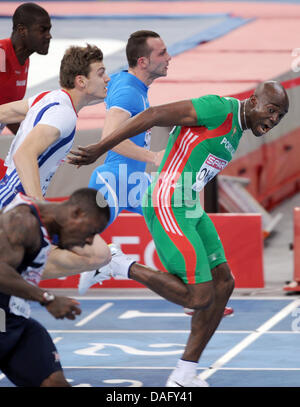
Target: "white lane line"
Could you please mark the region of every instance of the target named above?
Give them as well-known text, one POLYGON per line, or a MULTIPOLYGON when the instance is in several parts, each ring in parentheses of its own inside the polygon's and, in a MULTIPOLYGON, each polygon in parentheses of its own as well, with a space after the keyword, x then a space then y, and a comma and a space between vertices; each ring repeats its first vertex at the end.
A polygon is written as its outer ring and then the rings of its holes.
MULTIPOLYGON (((115 333, 117 334, 122 333, 129 334, 134 333, 132 334, 140 333, 144 334, 147 333, 151 334, 164 333, 175 333, 190 334, 190 329, 184 330, 157 330, 153 329, 141 330, 130 330, 126 329, 114 330, 105 329, 101 330, 88 329, 84 330, 77 330, 73 329, 69 330, 61 330, 51 329, 47 332, 54 334, 64 334, 69 333, 74 334, 81 333, 85 334, 86 333, 90 334, 107 333, 115 333)), ((217 331, 216 334, 222 334, 226 333, 231 334, 249 334, 253 332, 253 330, 229 330, 227 331, 217 331)), ((281 331, 278 333, 292 333, 292 331, 281 331)))
POLYGON ((294 367, 288 368, 277 367, 267 368, 257 368, 253 367, 245 368, 230 368, 222 367, 224 368, 220 368, 220 370, 233 371, 300 371, 300 367, 298 368, 292 368, 294 367))
POLYGON ((105 311, 113 305, 112 301, 103 305, 93 312, 86 317, 81 320, 77 323, 74 325, 77 327, 85 325, 88 322, 97 316, 105 311))
POLYGON ((119 293, 115 296, 104 296, 106 295, 100 296, 94 296, 89 297, 85 296, 86 297, 78 296, 72 296, 72 298, 73 298, 80 301, 107 300, 127 301, 132 300, 132 301, 139 300, 155 300, 166 301, 165 299, 159 296, 158 295, 154 297, 155 296, 129 296, 117 297, 121 295, 119 293))
MULTIPOLYGON (((167 367, 155 366, 63 366, 63 369, 88 369, 86 370, 93 369, 111 369, 118 370, 116 369, 136 370, 140 370, 138 369, 145 370, 172 370, 176 367, 174 366, 167 367)), ((201 368, 204 369, 204 367, 201 368)))
MULTIPOLYGON (((83 369, 87 370, 98 369, 111 369, 118 370, 116 369, 133 370, 172 370, 177 366, 166 366, 168 367, 162 366, 127 366, 122 366, 63 366, 63 369, 83 369)), ((273 368, 221 368, 218 370, 225 371, 300 371, 300 368, 279 368, 273 368)), ((197 368, 197 370, 202 370, 206 368, 201 366, 197 368)))
POLYGON ((63 337, 57 337, 53 339, 53 343, 55 344, 59 342, 59 341, 63 339, 63 337))
MULTIPOLYGON (((99 330, 90 329, 82 330, 74 330, 76 329, 68 330, 56 330, 51 329, 47 331, 53 334, 78 333, 98 334, 99 333, 117 333, 115 334, 123 333, 127 334, 134 333, 134 334, 139 333, 147 333, 151 334, 162 333, 176 333, 189 334, 191 330, 158 330, 154 329, 140 330, 126 330, 128 329, 112 330, 107 329, 99 330)), ((219 330, 214 333, 217 334, 250 334, 254 332, 253 330, 219 330)), ((275 331, 270 331, 264 333, 274 335, 279 335, 283 334, 286 335, 288 334, 299 335, 299 331, 275 331)))
POLYGON ((170 318, 171 317, 184 317, 186 318, 190 316, 186 314, 183 311, 175 313, 170 313, 172 312, 167 313, 159 312, 141 312, 138 310, 128 310, 122 314, 117 318, 122 319, 129 319, 141 317, 143 318, 148 317, 157 317, 161 318, 166 317, 170 318))
MULTIPOLYGON (((86 296, 72 296, 72 298, 83 301, 98 300, 116 300, 120 301, 125 300, 133 300, 131 301, 140 300, 154 300, 167 301, 158 295, 154 294, 146 295, 134 295, 134 294, 121 297, 119 292, 115 296, 111 295, 106 295, 108 296, 103 295, 91 296, 90 297, 86 296)), ((256 301, 265 300, 274 300, 291 301, 291 297, 275 296, 262 296, 258 297, 246 296, 231 296, 230 300, 256 301)), ((98 290, 102 290, 101 288, 98 290)), ((123 291, 126 289, 122 289, 123 291)))
POLYGON ((201 379, 205 380, 212 375, 219 369, 242 351, 251 344, 258 339, 261 335, 265 333, 283 319, 289 314, 296 308, 300 306, 300 300, 296 300, 289 304, 267 321, 263 324, 254 332, 248 336, 220 358, 216 362, 212 364, 210 368, 204 372, 200 374, 201 379))
POLYGON ((4 374, 0 374, 0 381, 4 379, 6 376, 4 374))

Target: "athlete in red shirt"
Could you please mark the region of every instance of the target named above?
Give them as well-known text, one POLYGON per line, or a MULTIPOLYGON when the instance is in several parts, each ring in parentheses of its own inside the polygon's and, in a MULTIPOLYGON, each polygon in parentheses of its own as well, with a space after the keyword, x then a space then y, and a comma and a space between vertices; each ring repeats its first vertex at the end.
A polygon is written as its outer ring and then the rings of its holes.
MULTIPOLYGON (((42 55, 47 55, 51 36, 50 32, 51 28, 51 22, 49 14, 46 10, 34 3, 26 3, 19 6, 15 11, 12 19, 13 23, 13 30, 10 38, 0 40, 0 105, 6 103, 18 100, 23 99, 26 91, 29 62, 29 56, 35 52, 42 55)), ((11 131, 15 134, 20 124, 12 124, 7 126, 11 131)), ((0 124, 0 133, 4 126, 0 124)))

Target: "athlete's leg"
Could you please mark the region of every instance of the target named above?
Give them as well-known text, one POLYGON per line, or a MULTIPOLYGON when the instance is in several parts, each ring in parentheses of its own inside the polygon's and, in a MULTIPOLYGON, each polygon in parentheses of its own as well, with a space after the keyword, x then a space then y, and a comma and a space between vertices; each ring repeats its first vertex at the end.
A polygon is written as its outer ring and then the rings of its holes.
MULTIPOLYGON (((152 269, 137 263, 132 263, 133 259, 121 254, 112 256, 111 267, 113 271, 111 276, 127 276, 143 284, 166 299, 179 305, 195 309, 195 315, 198 311, 203 313, 207 309, 213 310, 216 295, 214 281, 210 279, 211 274, 206 272, 204 276, 205 281, 194 284, 187 284, 179 277, 173 274, 152 269)), ((175 371, 175 382, 172 374, 170 379, 168 379, 167 386, 206 386, 207 384, 196 377, 196 369, 198 360, 193 358, 187 362, 180 359, 178 367, 175 371)), ((196 347, 191 349, 193 353, 200 354, 207 341, 214 331, 216 326, 206 319, 198 331, 198 329, 192 330, 190 341, 187 348, 196 347), (192 341, 195 337, 196 341, 192 341)), ((172 255, 172 250, 169 250, 166 256, 170 255, 173 260, 179 266, 179 274, 183 275, 180 264, 181 260, 179 255, 176 259, 172 255)), ((225 306, 223 303, 221 317, 225 306)))
POLYGON ((71 387, 71 386, 67 381, 64 375, 63 371, 57 371, 53 373, 47 378, 42 382, 40 387, 71 387))
POLYGON ((9 318, 9 339, 14 340, 16 336, 20 339, 15 343, 13 348, 4 358, 1 365, 1 369, 16 386, 29 387, 52 386, 70 386, 63 375, 62 368, 57 350, 47 330, 37 321, 31 318, 28 319, 10 314, 9 318))
POLYGON ((167 381, 167 387, 205 387, 209 385, 197 375, 197 368, 200 357, 207 344, 216 330, 223 316, 225 306, 232 292, 234 285, 234 281, 227 263, 223 263, 215 267, 212 271, 214 287, 214 301, 205 310, 195 309, 191 321, 191 331, 182 357, 178 360, 176 368, 173 371, 167 381))
POLYGON ((191 322, 191 334, 184 354, 182 359, 197 361, 207 343, 215 331, 223 315, 225 307, 234 288, 234 280, 229 267, 226 261, 224 250, 217 232, 211 220, 205 212, 195 227, 204 245, 208 260, 212 273, 214 288, 214 301, 208 309, 203 312, 196 310, 191 322), (202 334, 203 326, 205 327, 205 335, 202 334))
MULTIPOLYGON (((172 386, 175 382, 185 386, 204 385, 195 379, 197 362, 206 345, 216 329, 223 315, 224 309, 234 287, 234 281, 226 261, 222 245, 213 224, 205 213, 198 221, 186 220, 179 211, 172 211, 177 214, 176 221, 178 228, 178 233, 168 231, 161 225, 152 207, 144 210, 150 216, 146 216, 147 223, 153 237, 159 256, 169 273, 161 272, 136 263, 131 265, 129 271, 129 277, 143 284, 168 300, 183 306, 196 309, 195 314, 192 319, 191 331, 184 354, 178 365, 167 384, 172 386)), ((121 270, 120 264, 115 264, 116 274, 121 270)), ((126 266, 123 273, 126 277, 126 266)), ((114 256, 111 263, 115 263, 114 256)))
POLYGON ((214 286, 212 281, 209 281, 194 285, 185 284, 180 278, 175 275, 157 270, 155 270, 137 263, 134 263, 130 268, 130 273, 129 277, 134 280, 141 283, 167 300, 175 303, 184 307, 196 309, 204 309, 208 307, 213 300, 214 294, 214 286))
POLYGON ((202 309, 208 306, 212 302, 214 289, 210 270, 204 245, 200 238, 196 229, 197 219, 186 220, 184 208, 172 208, 172 213, 167 216, 173 216, 173 225, 177 225, 176 229, 169 228, 161 221, 157 215, 156 209, 150 203, 152 202, 146 192, 144 198, 143 211, 148 228, 154 240, 156 250, 165 268, 169 272, 162 272, 137 264, 133 264, 130 269, 130 278, 131 278, 143 284, 168 300, 188 308, 202 309))
POLYGON ((204 213, 197 225, 196 229, 204 245, 207 257, 212 274, 214 290, 214 299, 210 306, 203 310, 195 309, 191 321, 191 331, 182 358, 178 361, 177 366, 170 376, 167 382, 167 386, 176 386, 180 385, 189 386, 195 385, 201 386, 206 385, 196 374, 197 363, 202 353, 218 326, 224 313, 224 309, 229 299, 234 287, 234 280, 225 258, 224 250, 216 230, 209 217, 204 213))
POLYGON ((191 308, 195 310, 191 323, 191 332, 182 359, 189 361, 197 362, 202 352, 219 324, 224 312, 224 309, 232 293, 234 286, 234 280, 227 263, 223 263, 215 267, 212 271, 213 280, 193 285, 183 283, 183 281, 175 275, 157 270, 154 270, 146 266, 135 263, 130 266, 129 278, 139 282, 166 299, 179 305, 191 308))
POLYGON ((191 330, 182 359, 184 360, 198 362, 201 355, 208 342, 216 330, 223 316, 224 309, 232 293, 234 286, 234 281, 227 263, 222 263, 214 268, 212 271, 214 288, 214 301, 204 310, 196 309, 192 317, 191 324, 191 330))
POLYGON ((191 325, 191 333, 183 358, 192 361, 197 361, 207 343, 215 331, 223 315, 224 309, 229 299, 234 287, 234 281, 227 263, 220 264, 212 270, 213 280, 193 285, 184 284, 181 279, 174 275, 156 270, 153 270, 148 267, 135 263, 130 268, 130 278, 141 283, 166 299, 179 305, 195 309, 191 325))

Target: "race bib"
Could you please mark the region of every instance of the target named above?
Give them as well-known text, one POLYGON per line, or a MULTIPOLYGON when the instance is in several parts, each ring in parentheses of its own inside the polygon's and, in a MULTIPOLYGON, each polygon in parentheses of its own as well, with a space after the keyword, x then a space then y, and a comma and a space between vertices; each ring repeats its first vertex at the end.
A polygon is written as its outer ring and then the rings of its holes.
POLYGON ((30 316, 31 311, 29 303, 24 299, 18 297, 12 296, 10 297, 9 306, 10 312, 14 314, 15 315, 24 317, 28 319, 30 316))
POLYGON ((192 189, 195 191, 201 191, 209 181, 213 178, 222 170, 227 166, 228 162, 226 160, 219 158, 213 154, 209 154, 204 162, 201 167, 196 177, 196 182, 192 185, 192 189))
POLYGON ((144 148, 149 150, 150 149, 151 137, 151 129, 148 129, 145 133, 145 135, 144 148))

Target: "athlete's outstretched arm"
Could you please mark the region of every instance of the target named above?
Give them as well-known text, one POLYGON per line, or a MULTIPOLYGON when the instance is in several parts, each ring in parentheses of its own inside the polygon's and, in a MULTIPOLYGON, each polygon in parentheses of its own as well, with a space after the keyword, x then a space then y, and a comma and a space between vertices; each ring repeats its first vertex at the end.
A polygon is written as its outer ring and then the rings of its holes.
MULTIPOLYGON (((113 148, 113 151, 124 156, 132 159, 149 163, 156 164, 156 161, 158 154, 147 149, 139 146, 130 140, 125 140, 113 148)), ((126 111, 117 107, 113 107, 107 111, 101 138, 103 140, 110 135, 113 131, 122 126, 124 122, 130 119, 130 114, 126 111)), ((96 159, 99 157, 95 157, 95 161, 96 159)), ((90 165, 93 162, 89 162, 90 165)))
POLYGON ((0 108, 0 123, 10 124, 19 123, 24 120, 25 117, 29 109, 28 101, 24 99, 24 100, 17 101, 1 105, 0 108))
POLYGON ((74 155, 68 157, 68 162, 75 165, 86 165, 90 163, 90 156, 99 157, 112 148, 124 140, 132 137, 154 126, 165 127, 177 125, 186 126, 193 126, 197 125, 197 115, 191 100, 186 100, 148 108, 134 117, 129 119, 121 126, 100 142, 86 147, 79 147, 79 151, 70 151, 74 155))

